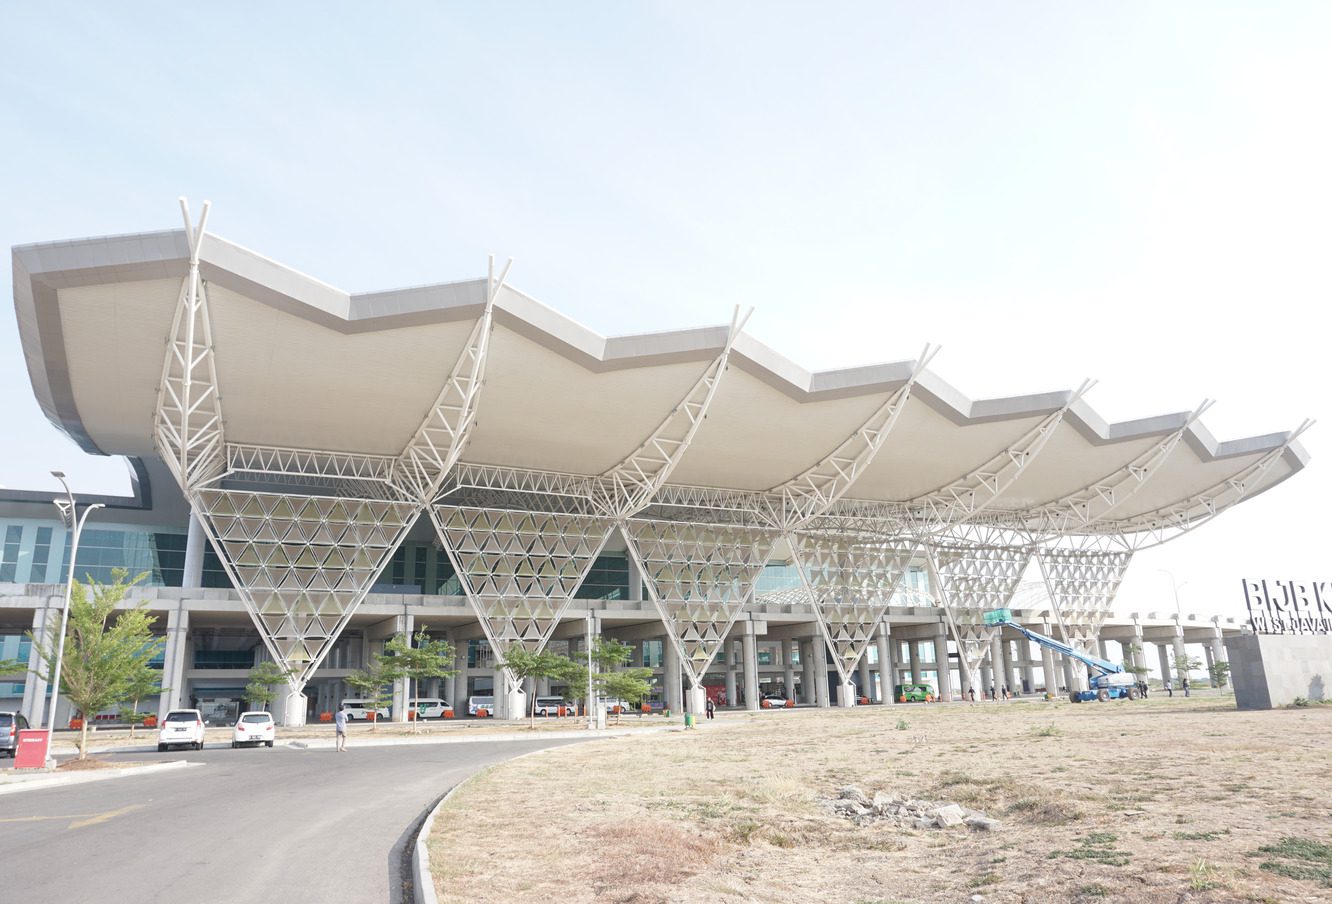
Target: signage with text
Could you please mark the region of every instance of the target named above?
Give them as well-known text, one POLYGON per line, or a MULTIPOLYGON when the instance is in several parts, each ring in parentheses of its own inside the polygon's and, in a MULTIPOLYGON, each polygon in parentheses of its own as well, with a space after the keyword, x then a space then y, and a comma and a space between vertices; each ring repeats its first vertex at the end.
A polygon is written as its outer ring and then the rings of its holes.
POLYGON ((1251 625, 1256 633, 1269 634, 1332 634, 1332 588, 1327 581, 1265 580, 1244 579, 1243 587, 1251 625))

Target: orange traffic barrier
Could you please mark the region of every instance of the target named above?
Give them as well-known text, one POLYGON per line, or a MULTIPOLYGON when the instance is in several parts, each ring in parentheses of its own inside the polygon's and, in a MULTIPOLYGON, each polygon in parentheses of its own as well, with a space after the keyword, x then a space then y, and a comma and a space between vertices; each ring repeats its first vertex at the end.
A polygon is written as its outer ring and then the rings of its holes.
POLYGON ((143 722, 144 728, 152 728, 156 727, 157 721, 157 717, 154 715, 148 715, 143 722))
POLYGON ((485 718, 490 716, 489 712, 484 708, 478 708, 476 715, 479 718, 485 718))
POLYGON ((319 715, 319 721, 323 723, 333 722, 333 714, 330 712, 321 712, 319 715))
POLYGON ((82 729, 84 722, 83 718, 72 718, 69 723, 69 728, 73 730, 82 729))
POLYGON ((443 710, 443 719, 450 719, 454 718, 454 712, 451 708, 443 710))

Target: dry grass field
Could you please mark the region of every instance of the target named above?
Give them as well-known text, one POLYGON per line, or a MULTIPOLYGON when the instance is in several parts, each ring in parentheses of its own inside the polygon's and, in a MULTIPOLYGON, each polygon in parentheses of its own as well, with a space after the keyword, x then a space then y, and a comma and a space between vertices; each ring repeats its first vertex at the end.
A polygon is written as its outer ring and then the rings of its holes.
POLYGON ((552 750, 495 767, 458 791, 442 809, 430 841, 431 864, 441 902, 683 902, 837 902, 845 904, 900 902, 1332 902, 1332 706, 1238 713, 1229 697, 1178 698, 1082 705, 1034 702, 866 707, 850 711, 799 710, 727 715, 694 731, 620 738, 552 750), (899 828, 885 820, 856 822, 833 813, 827 801, 846 785, 979 809, 1003 823, 998 830, 899 828))

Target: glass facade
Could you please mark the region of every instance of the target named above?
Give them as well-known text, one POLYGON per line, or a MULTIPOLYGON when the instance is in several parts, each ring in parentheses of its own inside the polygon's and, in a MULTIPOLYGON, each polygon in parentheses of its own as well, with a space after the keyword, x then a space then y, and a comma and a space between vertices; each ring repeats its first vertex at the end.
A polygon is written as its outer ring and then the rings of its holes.
POLYGON ((575 599, 623 600, 628 598, 628 561, 623 555, 602 555, 595 560, 585 580, 574 594, 575 599))

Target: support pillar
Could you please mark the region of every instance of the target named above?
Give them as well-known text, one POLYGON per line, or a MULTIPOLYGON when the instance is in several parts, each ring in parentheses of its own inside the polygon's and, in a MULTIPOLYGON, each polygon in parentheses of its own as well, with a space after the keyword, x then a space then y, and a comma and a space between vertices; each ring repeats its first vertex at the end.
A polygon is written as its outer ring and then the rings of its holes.
POLYGON ((735 706, 739 704, 738 684, 736 672, 734 665, 734 652, 732 642, 728 639, 723 641, 720 658, 724 667, 726 702, 727 706, 735 706))
POLYGON ((869 657, 868 653, 869 649, 867 646, 860 658, 858 665, 858 671, 859 685, 858 690, 859 694, 871 701, 873 700, 873 690, 871 685, 869 657))
POLYGON ((880 625, 877 642, 879 661, 879 704, 884 705, 891 704, 893 697, 893 669, 892 660, 890 627, 886 620, 880 625))
POLYGON ((1065 683, 1066 688, 1071 692, 1081 689, 1073 666, 1073 660, 1065 656, 1061 656, 1062 660, 1065 683))
MULTIPOLYGON (((408 722, 408 712, 410 708, 410 701, 408 697, 408 679, 400 678, 393 682, 391 710, 391 721, 403 723, 408 722)), ((395 617, 395 634, 402 634, 411 639, 414 629, 414 617, 410 615, 400 615, 395 617)))
POLYGON ((802 694, 800 702, 809 705, 815 705, 817 701, 816 685, 813 658, 814 643, 810 640, 796 641, 800 648, 802 694))
POLYGON ((780 642, 780 646, 784 668, 784 694, 788 700, 796 701, 795 687, 795 676, 793 656, 798 656, 798 642, 794 640, 784 640, 780 642))
POLYGON ((663 678, 665 685, 665 700, 666 706, 673 714, 683 712, 684 707, 682 665, 675 645, 668 636, 663 635, 663 678))
POLYGON ((743 622, 743 632, 741 640, 745 695, 745 708, 750 711, 758 711, 760 703, 756 640, 753 621, 743 622))
POLYGON ((908 652, 912 683, 917 684, 922 683, 918 641, 913 638, 907 641, 908 648, 908 652))
POLYGON ((1036 686, 1034 675, 1034 662, 1032 658, 1032 643, 1024 637, 1024 639, 1017 641, 1018 648, 1023 654, 1020 659, 1022 686, 1026 694, 1034 693, 1036 686))
POLYGON ((1059 676, 1056 668, 1054 650, 1042 646, 1042 663, 1043 677, 1046 691, 1052 699, 1058 695, 1060 685, 1059 676))
POLYGON ((455 671, 452 677, 452 694, 450 698, 456 716, 465 715, 468 695, 467 682, 468 646, 469 640, 453 640, 454 648, 454 661, 453 666, 455 671))
POLYGON ((826 644, 821 635, 812 639, 810 643, 813 663, 815 699, 816 705, 822 708, 830 707, 830 694, 826 644))
POLYGON ((1171 679, 1169 657, 1165 643, 1156 642, 1158 652, 1160 669, 1163 681, 1163 683, 1169 683, 1172 687, 1174 683, 1171 679))
POLYGON ((165 688, 159 699, 159 721, 171 709, 183 708, 182 701, 186 699, 184 692, 184 675, 189 657, 188 632, 190 616, 189 610, 185 609, 183 600, 178 600, 174 609, 168 610, 162 681, 165 688))
POLYGON ((192 511, 189 517, 182 582, 182 588, 201 588, 203 583, 202 579, 206 540, 205 533, 197 514, 192 511))
POLYGON ((936 665, 939 685, 937 689, 937 699, 942 702, 952 702, 953 696, 953 686, 947 636, 944 624, 941 622, 937 627, 937 632, 934 639, 936 665))

